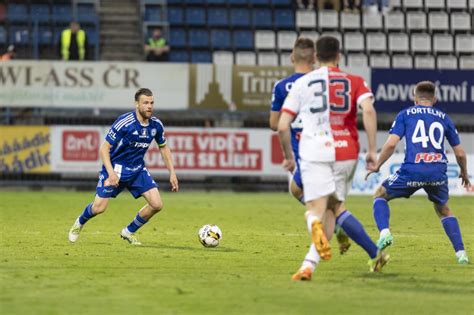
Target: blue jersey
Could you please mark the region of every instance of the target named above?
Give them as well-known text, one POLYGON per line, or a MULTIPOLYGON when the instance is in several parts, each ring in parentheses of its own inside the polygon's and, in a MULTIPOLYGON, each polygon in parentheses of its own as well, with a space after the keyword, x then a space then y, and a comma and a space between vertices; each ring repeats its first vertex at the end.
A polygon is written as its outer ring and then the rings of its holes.
MULTIPOLYGON (((295 73, 287 77, 276 82, 273 88, 272 94, 272 98, 271 111, 280 112, 284 102, 294 82, 306 73, 295 73)), ((296 162, 299 158, 298 147, 300 134, 302 130, 302 123, 300 118, 296 117, 294 121, 291 125, 291 139, 292 147, 294 155, 296 162)))
POLYGON ((401 168, 416 174, 422 174, 421 177, 425 178, 430 176, 434 179, 441 177, 446 176, 447 162, 444 146, 444 137, 448 140, 449 144, 453 147, 460 144, 460 140, 456 129, 453 123, 447 114, 436 108, 426 106, 416 105, 400 112, 396 118, 389 132, 393 134, 397 135, 401 138, 405 137, 406 146, 405 159, 401 168))
MULTIPOLYGON (((154 138, 160 147, 167 145, 164 133, 164 127, 160 120, 155 117, 151 117, 147 126, 143 126, 138 120, 134 111, 122 115, 116 120, 107 134, 105 140, 111 145, 110 152, 111 161, 115 171, 119 177, 121 181, 126 181, 136 176, 144 167, 144 156, 154 138)), ((102 171, 105 172, 105 166, 102 171)))

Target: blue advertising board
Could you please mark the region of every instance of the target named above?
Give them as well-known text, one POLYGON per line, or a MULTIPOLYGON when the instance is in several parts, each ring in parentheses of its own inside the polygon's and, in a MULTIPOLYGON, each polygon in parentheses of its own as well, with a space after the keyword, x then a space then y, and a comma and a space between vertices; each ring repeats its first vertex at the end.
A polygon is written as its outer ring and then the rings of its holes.
POLYGON ((377 111, 384 112, 398 112, 402 109, 413 105, 413 89, 417 82, 429 80, 437 85, 437 104, 434 106, 448 113, 474 113, 474 71, 464 70, 422 70, 418 69, 414 70, 390 69, 372 69, 371 78, 371 84, 372 90, 375 96, 375 104, 377 111))

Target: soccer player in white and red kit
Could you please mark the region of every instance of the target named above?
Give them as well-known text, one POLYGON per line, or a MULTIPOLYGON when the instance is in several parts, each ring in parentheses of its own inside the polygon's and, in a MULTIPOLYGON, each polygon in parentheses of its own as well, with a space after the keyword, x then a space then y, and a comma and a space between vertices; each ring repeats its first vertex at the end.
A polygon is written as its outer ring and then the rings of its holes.
MULTIPOLYGON (((357 106, 361 107, 363 115, 363 123, 368 135, 369 149, 366 160, 368 166, 375 162, 376 113, 373 107, 373 95, 365 82, 361 77, 342 72, 337 66, 340 58, 340 42, 334 37, 323 36, 316 43, 317 57, 321 66, 327 74, 326 78, 308 79, 311 73, 297 80, 284 105, 279 127, 280 134, 284 137, 285 125, 294 118, 295 114, 306 112, 307 124, 303 121, 303 132, 300 147, 301 165, 307 212, 305 217, 312 235, 313 243, 299 271, 293 276, 293 280, 310 280, 315 267, 320 258, 328 260, 331 256, 330 248, 320 226, 321 214, 325 211, 322 206, 327 203, 335 213, 338 225, 358 244, 365 249, 371 259, 369 263, 372 271, 378 271, 389 258, 380 252, 375 244, 368 236, 359 221, 345 208, 344 201, 349 189, 357 165, 359 149, 357 126, 357 106), (319 114, 320 108, 328 109, 331 134, 329 138, 324 144, 327 148, 316 147, 316 143, 303 145, 303 140, 306 128, 314 129, 314 123, 321 122, 321 118, 314 122, 314 115, 319 114), (333 160, 327 156, 330 151, 334 152, 333 160), (298 85, 300 90, 292 91, 298 85)), ((307 135, 322 137, 325 132, 321 130, 311 130, 307 135)), ((287 167, 292 167, 290 152, 286 151, 285 162, 287 167)), ((286 146, 283 138, 282 147, 286 146)))

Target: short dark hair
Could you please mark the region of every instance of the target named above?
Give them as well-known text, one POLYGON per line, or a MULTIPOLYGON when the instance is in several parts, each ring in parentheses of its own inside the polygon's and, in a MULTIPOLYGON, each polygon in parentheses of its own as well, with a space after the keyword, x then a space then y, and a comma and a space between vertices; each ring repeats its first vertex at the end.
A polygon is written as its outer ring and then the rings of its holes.
POLYGON ((429 81, 421 81, 415 86, 414 93, 416 97, 424 98, 429 99, 433 99, 435 96, 436 86, 433 82, 429 81))
POLYGON ((152 91, 150 89, 146 88, 140 88, 135 94, 135 101, 139 101, 141 95, 149 96, 153 96, 152 91))
POLYGON ((313 58, 314 53, 315 49, 315 45, 314 43, 311 39, 303 37, 299 37, 295 42, 293 50, 293 57, 295 61, 295 62, 299 62, 303 61, 309 63, 314 63, 313 58))
POLYGON ((316 53, 317 57, 320 62, 328 62, 336 60, 340 52, 340 43, 338 39, 334 37, 330 36, 321 36, 316 42, 316 53))

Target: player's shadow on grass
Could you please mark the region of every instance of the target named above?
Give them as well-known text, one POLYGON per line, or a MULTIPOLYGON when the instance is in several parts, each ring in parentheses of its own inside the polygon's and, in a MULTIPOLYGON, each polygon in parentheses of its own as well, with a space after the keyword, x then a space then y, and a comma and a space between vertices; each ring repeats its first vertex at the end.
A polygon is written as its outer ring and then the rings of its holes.
POLYGON ((190 251, 199 251, 206 250, 209 252, 241 252, 242 250, 225 247, 207 248, 196 246, 197 247, 183 246, 178 246, 162 244, 149 244, 145 245, 142 245, 138 247, 145 248, 167 249, 185 250, 190 251))

